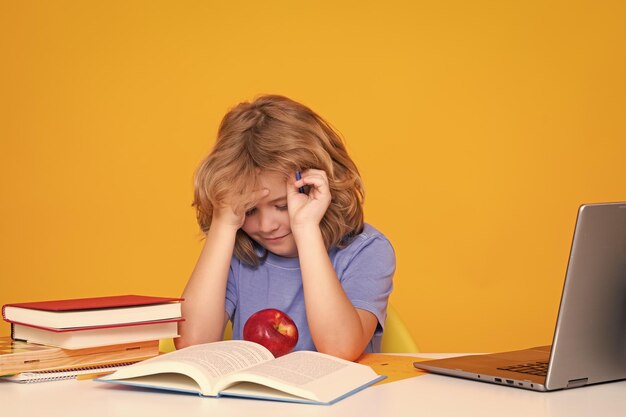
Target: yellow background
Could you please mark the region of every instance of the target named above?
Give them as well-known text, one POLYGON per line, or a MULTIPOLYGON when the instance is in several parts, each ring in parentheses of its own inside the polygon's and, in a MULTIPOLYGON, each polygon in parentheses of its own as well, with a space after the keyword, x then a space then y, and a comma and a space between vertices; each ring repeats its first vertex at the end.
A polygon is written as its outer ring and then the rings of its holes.
MULTIPOLYGON (((396 248, 398 264, 393 301, 423 351, 485 351, 550 343, 577 209, 582 202, 626 200, 626 24, 626 10, 623 1, 167 1, 0 1, 0 303, 132 293, 179 296, 198 256, 201 241, 192 207, 192 175, 197 164, 212 145, 219 120, 231 105, 263 93, 285 94, 310 106, 342 131, 367 187, 366 220, 387 234, 396 248)), ((9 334, 9 325, 1 323, 0 334, 9 334)))

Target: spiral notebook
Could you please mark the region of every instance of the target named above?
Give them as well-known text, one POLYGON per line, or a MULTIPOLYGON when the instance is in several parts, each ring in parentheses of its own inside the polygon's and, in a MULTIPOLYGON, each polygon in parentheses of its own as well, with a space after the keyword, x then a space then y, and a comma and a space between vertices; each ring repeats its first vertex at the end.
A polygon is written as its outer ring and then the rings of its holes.
POLYGON ((9 376, 0 377, 0 381, 5 381, 25 384, 30 383, 44 382, 74 379, 82 375, 95 375, 100 376, 104 374, 113 372, 121 367, 130 365, 137 362, 124 362, 126 363, 121 363, 106 365, 92 366, 55 370, 28 372, 24 372, 9 376))

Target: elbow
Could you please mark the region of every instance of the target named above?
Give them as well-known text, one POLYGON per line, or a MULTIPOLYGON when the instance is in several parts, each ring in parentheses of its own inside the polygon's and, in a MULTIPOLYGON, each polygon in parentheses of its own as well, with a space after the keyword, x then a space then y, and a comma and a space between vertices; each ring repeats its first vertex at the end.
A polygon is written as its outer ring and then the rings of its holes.
POLYGON ((328 354, 338 358, 350 361, 356 361, 363 353, 363 349, 354 346, 342 345, 337 345, 333 346, 322 346, 318 348, 318 352, 328 354))
POLYGON ((212 327, 205 325, 198 325, 198 323, 180 322, 178 328, 179 337, 174 338, 174 344, 177 350, 194 345, 195 345, 219 341, 223 339, 223 327, 220 329, 216 327, 212 327))
POLYGON ((194 345, 202 344, 207 343, 223 340, 219 338, 213 338, 202 335, 182 335, 179 337, 174 339, 174 344, 177 350, 194 345))
POLYGON ((178 350, 192 345, 195 344, 188 340, 188 338, 180 337, 174 339, 174 345, 177 351, 178 350))
POLYGON ((185 348, 194 345, 202 343, 202 341, 192 338, 194 337, 185 336, 181 335, 180 337, 174 339, 174 345, 177 350, 185 348))

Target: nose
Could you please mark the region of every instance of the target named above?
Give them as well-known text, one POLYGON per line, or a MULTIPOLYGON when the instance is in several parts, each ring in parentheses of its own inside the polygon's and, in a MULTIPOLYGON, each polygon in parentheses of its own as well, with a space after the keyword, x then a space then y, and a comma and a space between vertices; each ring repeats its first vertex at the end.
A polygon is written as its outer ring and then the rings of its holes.
POLYGON ((279 222, 275 214, 270 211, 263 211, 263 209, 259 215, 258 219, 259 223, 258 226, 261 233, 266 235, 270 233, 279 228, 279 222))

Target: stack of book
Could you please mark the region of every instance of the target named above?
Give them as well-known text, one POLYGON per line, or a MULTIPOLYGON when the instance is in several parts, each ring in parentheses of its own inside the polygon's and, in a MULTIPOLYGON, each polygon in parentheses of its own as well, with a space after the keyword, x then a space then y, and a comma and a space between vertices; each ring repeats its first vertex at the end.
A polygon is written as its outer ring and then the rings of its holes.
POLYGON ((76 368, 134 362, 158 355, 159 340, 178 337, 177 324, 182 320, 180 299, 132 295, 10 304, 2 306, 2 314, 5 321, 11 323, 11 338, 0 338, 0 375, 4 375, 34 371, 76 368))
POLYGON ((16 382, 38 382, 75 377, 81 373, 91 374, 112 371, 120 367, 159 355, 158 341, 150 341, 72 350, 15 340, 8 337, 0 337, 0 380, 6 380, 16 382))

